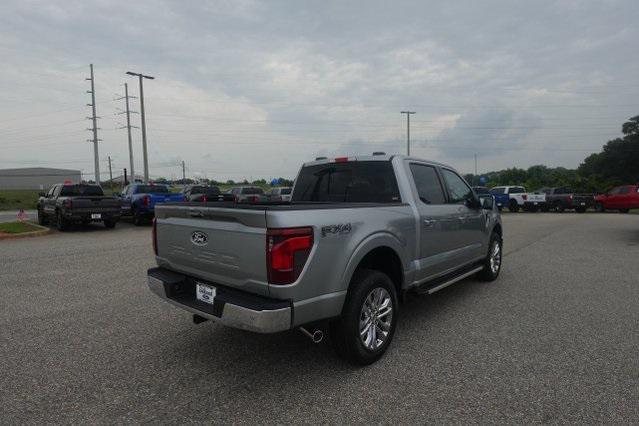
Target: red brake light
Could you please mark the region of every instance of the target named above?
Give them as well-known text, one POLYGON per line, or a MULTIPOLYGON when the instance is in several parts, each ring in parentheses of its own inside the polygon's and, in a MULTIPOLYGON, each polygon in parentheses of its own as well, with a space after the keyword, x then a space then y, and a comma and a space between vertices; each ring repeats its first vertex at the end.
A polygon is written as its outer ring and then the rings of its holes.
POLYGON ((527 200, 527 194, 523 194, 522 197, 522 198, 524 201, 527 200))
POLYGON ((72 201, 72 199, 66 199, 65 202, 65 206, 67 209, 71 209, 73 204, 72 201))
POLYGON ((313 245, 313 228, 309 227, 303 227, 301 228, 284 228, 268 229, 266 242, 268 279, 269 283, 278 285, 289 284, 297 280, 307 260, 313 245))
POLYGON ((149 206, 150 204, 150 196, 146 195, 145 195, 143 199, 143 202, 144 206, 149 206))
POLYGON ((338 163, 348 162, 348 157, 337 157, 336 159, 335 157, 335 162, 338 163))
POLYGON ((152 225, 152 241, 154 254, 157 256, 158 255, 157 240, 157 225, 156 218, 153 218, 152 225))

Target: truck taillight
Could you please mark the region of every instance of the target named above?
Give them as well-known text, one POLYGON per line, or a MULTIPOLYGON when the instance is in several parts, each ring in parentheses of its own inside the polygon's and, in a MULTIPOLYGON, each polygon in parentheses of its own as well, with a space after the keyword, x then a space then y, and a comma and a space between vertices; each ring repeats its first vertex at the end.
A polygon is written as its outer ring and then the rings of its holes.
POLYGON ((522 197, 522 198, 525 202, 527 199, 527 194, 523 194, 522 197))
POLYGON ((152 241, 154 254, 157 256, 158 255, 157 240, 157 222, 155 217, 154 216, 152 223, 152 241))
POLYGON ((302 227, 300 228, 271 228, 267 230, 266 248, 267 256, 267 264, 268 280, 270 284, 281 285, 293 283, 299 276, 308 258, 313 245, 313 228, 309 227, 302 227))
POLYGON ((66 199, 64 204, 67 209, 72 209, 73 203, 72 204, 72 199, 66 199))
POLYGON ((145 195, 143 199, 143 205, 145 206, 149 206, 150 204, 150 197, 149 195, 145 195))
POLYGON ((202 197, 202 202, 206 203, 208 200, 207 196, 205 193, 202 197))
POLYGON ((253 203, 257 203, 258 201, 258 197, 256 196, 249 196, 248 199, 249 202, 253 203))

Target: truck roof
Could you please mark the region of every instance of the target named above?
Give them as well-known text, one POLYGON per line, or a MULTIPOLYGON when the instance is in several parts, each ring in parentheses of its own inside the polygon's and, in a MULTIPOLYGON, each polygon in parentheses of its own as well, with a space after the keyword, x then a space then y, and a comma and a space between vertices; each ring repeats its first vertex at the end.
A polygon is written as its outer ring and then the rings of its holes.
POLYGON ((337 157, 331 158, 319 157, 316 160, 304 163, 303 167, 339 162, 366 161, 390 161, 394 158, 398 158, 423 162, 429 163, 430 164, 454 169, 452 166, 442 163, 417 157, 398 154, 377 154, 375 155, 351 156, 337 157))

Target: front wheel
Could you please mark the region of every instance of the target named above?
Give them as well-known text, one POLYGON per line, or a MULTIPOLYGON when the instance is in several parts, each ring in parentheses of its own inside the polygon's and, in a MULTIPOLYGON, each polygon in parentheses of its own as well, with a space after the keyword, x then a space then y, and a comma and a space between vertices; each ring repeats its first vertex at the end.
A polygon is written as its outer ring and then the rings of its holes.
POLYGON ((503 242, 501 236, 495 232, 492 232, 490 240, 488 253, 484 261, 482 270, 478 272, 477 277, 484 281, 494 281, 499 275, 501 269, 502 259, 502 248, 503 242))
POLYGON ((398 300, 394 284, 386 274, 373 270, 363 269, 355 272, 341 316, 330 323, 330 335, 334 348, 339 356, 354 364, 363 365, 368 365, 381 358, 391 343, 395 330, 398 311, 398 300))

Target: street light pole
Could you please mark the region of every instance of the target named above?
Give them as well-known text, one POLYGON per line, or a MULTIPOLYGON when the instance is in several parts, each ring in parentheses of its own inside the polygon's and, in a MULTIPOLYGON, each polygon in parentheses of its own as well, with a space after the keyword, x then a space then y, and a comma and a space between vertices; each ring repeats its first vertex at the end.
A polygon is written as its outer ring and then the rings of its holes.
POLYGON ((414 111, 402 111, 399 113, 404 114, 406 114, 407 118, 407 155, 410 156, 410 115, 417 113, 414 111))
POLYGON ((143 87, 143 79, 154 79, 154 77, 128 71, 126 74, 139 77, 139 91, 140 105, 141 125, 142 131, 143 151, 144 173, 144 178, 145 184, 149 182, 148 156, 147 149, 146 127, 145 120, 144 98, 143 87))

